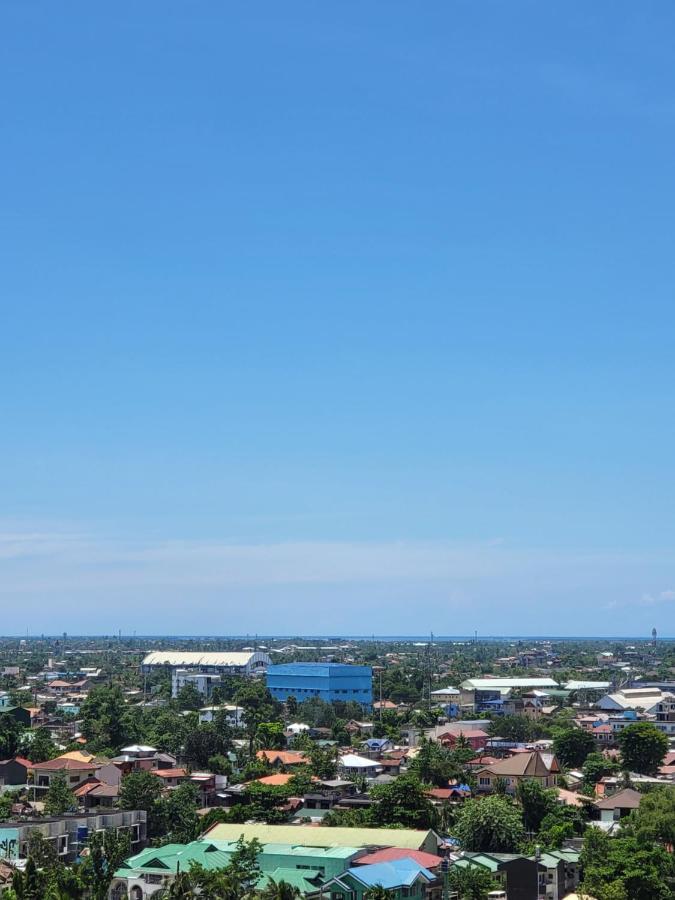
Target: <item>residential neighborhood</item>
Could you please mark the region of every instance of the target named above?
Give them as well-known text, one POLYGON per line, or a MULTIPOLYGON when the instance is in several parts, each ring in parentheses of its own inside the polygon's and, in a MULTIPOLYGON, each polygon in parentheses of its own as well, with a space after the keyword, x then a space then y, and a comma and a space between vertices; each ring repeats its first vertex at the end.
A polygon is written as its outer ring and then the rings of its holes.
POLYGON ((8 898, 23 896, 29 876, 55 892, 67 879, 76 879, 75 895, 135 899, 201 895, 218 883, 217 896, 276 897, 275 889, 299 897, 367 900, 381 889, 387 898, 506 897, 510 900, 560 900, 581 890, 603 900, 601 855, 624 853, 631 840, 651 857, 636 897, 654 896, 654 877, 670 884, 670 828, 675 822, 675 737, 670 726, 675 716, 675 646, 647 641, 605 651, 602 643, 542 642, 533 646, 462 641, 309 643, 291 647, 272 637, 248 647, 236 641, 163 649, 121 637, 105 641, 72 637, 39 641, 0 641, 1 685, 0 837, 1 885, 8 898))

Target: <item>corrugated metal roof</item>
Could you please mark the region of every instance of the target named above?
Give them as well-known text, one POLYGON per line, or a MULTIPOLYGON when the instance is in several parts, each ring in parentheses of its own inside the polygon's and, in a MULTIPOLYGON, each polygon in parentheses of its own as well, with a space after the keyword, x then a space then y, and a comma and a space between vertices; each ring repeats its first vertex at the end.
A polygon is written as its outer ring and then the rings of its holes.
POLYGON ((394 829, 329 827, 268 825, 264 824, 238 824, 218 823, 205 835, 206 839, 220 841, 236 841, 241 837, 248 841, 256 838, 264 844, 275 843, 283 843, 296 845, 326 847, 385 847, 392 846, 410 849, 424 849, 424 845, 433 840, 433 844, 437 847, 437 841, 432 832, 407 829, 394 829))
POLYGON ((558 685, 552 678, 546 677, 533 678, 521 677, 513 678, 484 678, 468 679, 461 683, 461 688, 465 690, 496 690, 516 688, 558 687, 558 685))
POLYGON ((187 651, 153 651, 146 655, 141 665, 148 666, 158 665, 181 666, 246 666, 255 660, 264 660, 269 663, 268 654, 257 651, 243 652, 209 652, 187 651))

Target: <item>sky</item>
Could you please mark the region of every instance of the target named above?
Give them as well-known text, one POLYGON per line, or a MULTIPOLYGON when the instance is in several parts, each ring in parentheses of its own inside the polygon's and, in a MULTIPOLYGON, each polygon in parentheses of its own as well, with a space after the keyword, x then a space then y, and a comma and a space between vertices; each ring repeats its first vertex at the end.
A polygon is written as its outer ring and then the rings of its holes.
POLYGON ((0 598, 3 633, 352 634, 520 634, 675 635, 675 253, 675 72, 673 4, 621 0, 543 4, 539 0, 339 3, 151 0, 106 4, 8 1, 0 5, 0 598))

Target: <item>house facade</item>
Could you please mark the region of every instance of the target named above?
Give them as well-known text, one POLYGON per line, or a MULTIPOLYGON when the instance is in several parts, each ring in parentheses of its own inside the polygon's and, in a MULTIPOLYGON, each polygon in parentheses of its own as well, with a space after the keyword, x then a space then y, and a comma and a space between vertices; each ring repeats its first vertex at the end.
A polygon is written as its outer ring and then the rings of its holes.
POLYGON ((530 751, 515 754, 476 771, 477 791, 484 793, 493 792, 498 784, 504 785, 508 794, 515 794, 519 782, 527 780, 536 780, 543 788, 551 788, 557 786, 560 767, 554 754, 537 751, 530 751))

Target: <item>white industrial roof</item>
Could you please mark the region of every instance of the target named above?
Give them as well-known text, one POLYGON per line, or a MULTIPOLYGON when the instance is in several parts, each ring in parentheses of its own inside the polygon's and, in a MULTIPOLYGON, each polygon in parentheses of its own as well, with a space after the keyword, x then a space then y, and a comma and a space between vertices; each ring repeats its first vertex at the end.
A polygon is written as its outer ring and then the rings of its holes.
POLYGON ((566 690, 574 691, 585 690, 608 690, 611 686, 611 682, 605 681, 594 681, 572 680, 567 682, 564 686, 566 690))
POLYGON ((626 689, 606 695, 595 705, 599 708, 607 708, 607 701, 612 702, 622 709, 640 709, 649 710, 668 695, 663 693, 660 689, 654 688, 645 688, 641 689, 626 689))
POLYGON ((431 696, 438 695, 457 695, 460 693, 458 689, 449 685, 448 687, 437 690, 431 692, 431 696))
POLYGON ((522 677, 516 677, 514 678, 478 678, 465 680, 460 686, 465 690, 500 690, 518 688, 542 688, 546 687, 557 688, 558 684, 551 678, 547 677, 532 678, 522 677))
POLYGON ((250 663, 254 658, 261 659, 268 659, 267 654, 253 651, 239 652, 215 652, 179 651, 152 651, 144 659, 142 664, 146 666, 157 665, 182 666, 244 666, 250 663))
POLYGON ((339 758, 339 764, 344 767, 349 768, 361 768, 365 769, 372 768, 378 768, 380 763, 355 754, 347 754, 339 758))

